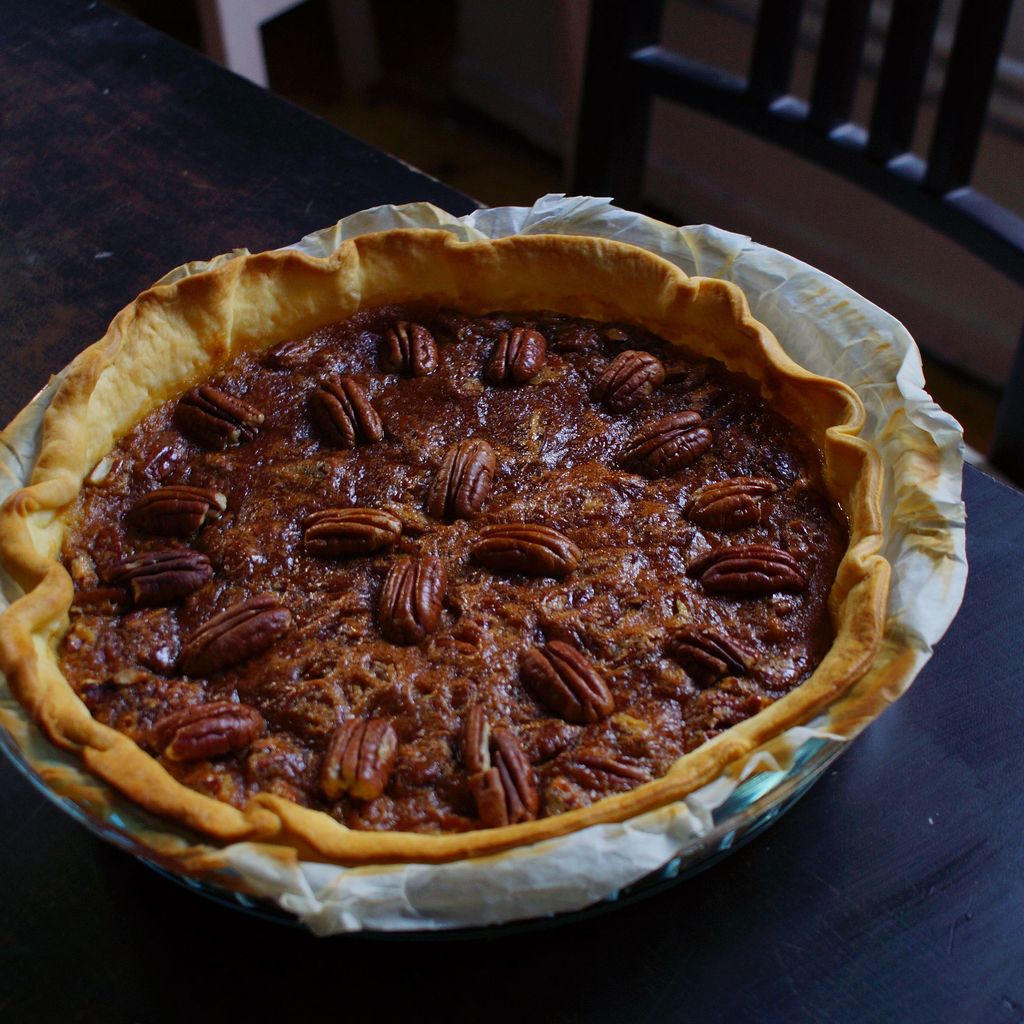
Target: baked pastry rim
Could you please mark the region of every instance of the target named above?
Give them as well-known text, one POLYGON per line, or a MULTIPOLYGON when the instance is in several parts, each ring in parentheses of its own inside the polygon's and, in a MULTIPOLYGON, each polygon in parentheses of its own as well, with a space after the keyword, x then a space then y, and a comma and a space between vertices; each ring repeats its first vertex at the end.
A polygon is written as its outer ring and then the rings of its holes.
POLYGON ((413 861, 441 862, 518 847, 602 822, 620 821, 682 798, 779 733, 814 716, 863 677, 879 647, 884 621, 889 565, 881 556, 881 463, 873 447, 856 436, 864 418, 860 402, 848 386, 810 373, 793 364, 767 329, 752 319, 740 289, 722 280, 689 278, 671 264, 642 249, 599 238, 553 235, 513 236, 493 241, 461 242, 443 230, 397 230, 359 236, 323 260, 290 250, 235 257, 207 271, 148 289, 115 318, 105 336, 75 359, 45 418, 43 446, 30 485, 13 494, 0 511, 0 558, 26 594, 0 617, 0 663, 15 695, 54 743, 79 752, 87 768, 138 804, 222 842, 245 840, 282 843, 309 859, 355 864, 413 861), (351 315, 362 307, 417 300, 434 301, 470 312, 546 308, 579 316, 633 321, 759 379, 763 391, 813 438, 824 455, 826 480, 847 511, 851 538, 830 597, 838 637, 811 679, 768 708, 685 756, 662 778, 580 810, 504 828, 442 835, 350 831, 328 816, 268 794, 257 794, 243 812, 181 785, 129 738, 95 721, 58 671, 55 651, 66 625, 73 585, 56 557, 60 546, 59 511, 75 499, 87 473, 124 432, 164 399, 193 385, 243 349, 263 347, 351 315))

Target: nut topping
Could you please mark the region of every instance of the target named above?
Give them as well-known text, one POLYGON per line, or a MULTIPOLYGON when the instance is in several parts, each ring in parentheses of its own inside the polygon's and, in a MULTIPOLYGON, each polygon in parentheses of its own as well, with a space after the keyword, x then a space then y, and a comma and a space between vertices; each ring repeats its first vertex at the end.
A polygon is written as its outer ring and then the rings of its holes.
POLYGON ((119 586, 126 586, 130 589, 135 607, 153 607, 172 603, 195 591, 214 575, 208 557, 202 553, 180 548, 148 552, 119 564, 107 573, 109 582, 119 586))
POLYGON ((449 448, 435 477, 427 496, 427 510, 434 518, 446 520, 471 517, 480 510, 489 493, 496 466, 495 453, 488 443, 480 439, 470 438, 449 448))
POLYGON ((736 687, 736 680, 725 680, 718 686, 704 690, 693 700, 689 708, 690 720, 695 731, 687 745, 687 752, 702 742, 713 738, 729 728, 757 714, 770 701, 754 693, 744 692, 736 687))
POLYGON ((152 732, 154 743, 168 759, 178 762, 205 760, 248 747, 264 730, 264 720, 256 708, 227 701, 215 701, 191 706, 163 717, 154 724, 152 732))
POLYGON ((134 668, 121 669, 111 675, 108 681, 111 684, 120 688, 133 686, 152 681, 156 679, 152 674, 142 669, 134 668))
POLYGON ((381 364, 384 369, 393 372, 399 372, 407 376, 419 377, 428 375, 436 369, 438 364, 438 353, 436 341, 431 333, 425 326, 402 321, 387 329, 384 338, 384 346, 381 356, 381 364))
POLYGON ((575 756, 575 762, 583 767, 595 772, 600 772, 616 777, 630 783, 644 782, 649 780, 649 775, 643 770, 613 757, 598 753, 582 752, 575 756))
POLYGON ((320 779, 323 792, 330 800, 338 800, 346 793, 359 800, 370 801, 381 795, 387 785, 397 753, 398 739, 396 731, 389 720, 382 718, 374 718, 367 720, 349 719, 335 729, 322 763, 320 779))
POLYGON ((710 593, 724 593, 751 596, 777 591, 802 591, 808 582, 797 561, 791 554, 769 545, 755 544, 742 544, 729 547, 725 546, 715 548, 694 560, 687 569, 687 574, 700 579, 703 588, 710 593))
POLYGON ((128 514, 128 522, 141 531, 158 536, 186 537, 195 533, 208 521, 219 518, 227 506, 227 498, 222 494, 213 490, 185 485, 169 485, 150 492, 137 501, 128 514))
POLYGON ((689 520, 705 528, 720 531, 734 530, 760 523, 762 511, 761 501, 778 490, 776 484, 770 480, 758 477, 737 477, 707 484, 691 494, 684 508, 684 513, 689 520))
POLYGON ((391 546, 402 534, 402 521, 396 516, 384 510, 357 507, 351 508, 325 509, 312 514, 303 521, 303 545, 306 553, 329 558, 367 554, 391 546))
POLYGON ((252 440, 264 421, 264 414, 254 406, 209 385, 201 385, 190 392, 179 401, 175 410, 174 420, 183 433, 206 447, 217 450, 252 440))
POLYGON ((506 727, 498 726, 491 730, 481 707, 477 705, 470 710, 463 730, 463 760, 470 773, 469 784, 477 805, 478 815, 484 827, 492 828, 534 819, 538 813, 540 801, 532 768, 515 734, 506 727))
POLYGON ((189 676, 207 676, 227 669, 266 651, 291 625, 291 614, 273 595, 263 595, 236 604, 210 619, 192 635, 184 645, 178 660, 179 669, 189 676))
POLYGON ((600 345, 600 334, 595 328, 572 323, 558 327, 553 340, 553 346, 559 351, 564 353, 585 352, 593 350, 600 345))
POLYGON ((488 770, 491 766, 490 751, 490 740, 491 730, 482 705, 474 705, 470 709, 464 722, 461 747, 463 761, 467 770, 474 774, 488 770))
POLYGON ((72 599, 71 610, 75 612, 97 615, 116 615, 127 611, 131 603, 128 593, 121 587, 89 587, 80 590, 76 590, 72 599))
POLYGON ((577 724, 591 724, 611 714, 614 710, 614 699, 605 680, 585 655, 575 647, 560 641, 551 641, 542 648, 534 647, 527 651, 521 662, 521 676, 526 686, 548 707, 567 721, 577 724))
POLYGON ((309 338, 305 338, 299 339, 288 339, 275 345, 266 352, 263 358, 263 363, 271 368, 291 370, 299 368, 310 359, 313 349, 309 338))
POLYGON ((668 476, 691 464, 712 445, 713 435, 707 427, 701 426, 702 417, 694 411, 682 411, 645 425, 632 440, 624 455, 625 463, 637 466, 647 477, 654 478, 668 476))
POLYGON ((486 376, 491 383, 498 384, 505 383, 522 384, 528 382, 544 367, 546 360, 546 340, 540 332, 517 326, 511 331, 502 333, 487 365, 486 376))
POLYGON ((385 638, 392 643, 405 646, 418 644, 438 627, 447 580, 445 569, 441 561, 432 555, 420 559, 400 558, 392 565, 383 587, 379 610, 379 623, 385 638))
POLYGON ((738 676, 747 674, 754 666, 756 654, 744 644, 714 628, 685 625, 673 631, 666 644, 666 652, 683 667, 694 682, 703 689, 728 675, 738 676))
POLYGON ((665 370, 660 360, 650 352, 629 349, 619 353, 604 371, 593 390, 593 398, 604 403, 612 412, 623 413, 634 409, 649 397, 664 382, 665 370))
POLYGON ((310 395, 310 407, 313 419, 319 432, 326 442, 337 448, 352 448, 358 444, 378 441, 382 439, 384 433, 382 421, 370 401, 368 394, 356 380, 349 376, 343 376, 337 380, 324 380, 310 395))
POLYGON ((87 476, 84 482, 91 486, 103 486, 110 482, 110 475, 113 470, 121 465, 121 460, 110 453, 100 459, 87 476))
POLYGON ((486 526, 480 532, 480 538, 470 549, 471 556, 479 563, 493 570, 539 576, 563 577, 576 568, 581 557, 581 552, 572 541, 553 528, 527 523, 510 523, 486 526))

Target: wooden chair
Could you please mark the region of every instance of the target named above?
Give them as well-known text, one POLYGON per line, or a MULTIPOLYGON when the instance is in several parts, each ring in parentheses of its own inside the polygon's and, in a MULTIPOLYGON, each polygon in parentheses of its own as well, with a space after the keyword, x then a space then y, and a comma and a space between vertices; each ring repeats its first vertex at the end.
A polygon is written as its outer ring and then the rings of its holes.
MULTIPOLYGON (((870 12, 870 0, 828 0, 809 103, 789 94, 804 0, 761 0, 748 72, 745 79, 676 54, 659 45, 665 0, 593 0, 575 163, 574 192, 613 196, 623 206, 635 208, 640 204, 652 101, 657 97, 676 102, 736 125, 850 180, 934 227, 983 259, 1016 284, 1024 286, 1024 220, 969 187, 1013 0, 988 0, 962 4, 926 160, 910 152, 942 0, 893 0, 870 122, 865 128, 850 121, 870 12)), ((1004 474, 1024 486, 1024 340, 1022 336, 1002 398, 990 462, 1004 474)))

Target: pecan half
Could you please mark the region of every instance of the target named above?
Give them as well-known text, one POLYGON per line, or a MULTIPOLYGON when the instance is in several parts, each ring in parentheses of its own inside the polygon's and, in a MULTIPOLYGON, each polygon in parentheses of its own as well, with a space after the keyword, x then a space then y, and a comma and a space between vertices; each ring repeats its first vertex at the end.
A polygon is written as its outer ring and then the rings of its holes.
POLYGON ((551 641, 542 648, 534 647, 526 652, 521 663, 521 676, 525 684, 542 702, 567 721, 578 724, 590 724, 610 715, 614 710, 614 699, 605 680, 585 655, 575 647, 560 641, 551 641))
POLYGON ((221 449, 253 439, 264 421, 264 414, 257 408, 249 403, 209 385, 201 385, 188 393, 177 404, 174 415, 175 424, 190 438, 209 448, 221 449))
POLYGON ((352 448, 358 444, 378 441, 382 439, 384 433, 382 421, 370 401, 368 394, 356 380, 349 376, 343 376, 336 380, 326 380, 320 383, 310 396, 310 408, 314 422, 320 434, 327 443, 338 448, 352 448))
POLYGON ((116 615, 127 611, 131 603, 129 595, 122 587, 89 587, 74 591, 71 607, 71 611, 87 614, 100 615, 116 615))
POLYGON ((626 412, 635 408, 650 396, 664 381, 665 373, 664 366, 658 358, 649 352, 629 349, 619 353, 604 371, 593 389, 593 399, 603 402, 614 412, 626 412))
POLYGON ((687 569, 688 575, 699 579, 704 589, 710 593, 729 593, 747 596, 777 591, 800 591, 806 586, 807 580, 797 560, 789 553, 769 545, 757 544, 742 544, 715 548, 694 560, 687 569))
POLYGON ((283 369, 292 370, 298 368, 308 361, 313 351, 313 346, 308 338, 288 339, 275 345, 265 353, 262 360, 265 365, 275 369, 283 369))
POLYGON ((154 724, 152 732, 155 745, 170 760, 180 762, 203 760, 240 750, 251 744, 264 730, 264 721, 259 712, 251 706, 225 701, 217 701, 194 705, 161 718, 154 724))
POLYGON ((683 411, 646 424, 632 440, 624 455, 625 463, 637 466, 647 477, 654 478, 668 476, 689 465, 712 446, 713 435, 707 427, 701 426, 702 417, 695 411, 683 411))
POLYGON ((179 670, 190 676, 207 676, 231 667, 266 651, 291 625, 291 614, 273 595, 263 595, 236 604, 210 619, 189 638, 182 648, 178 661, 179 670))
POLYGON ((493 570, 539 576, 563 577, 576 568, 581 557, 581 552, 572 541, 553 528, 529 523, 510 523, 486 526, 480 532, 480 538, 470 549, 471 556, 479 563, 493 570))
POLYGON ((107 574, 108 581, 117 586, 128 586, 136 607, 151 607, 169 604, 191 594, 213 576, 213 569, 206 555, 182 547, 148 552, 114 566, 107 574))
POLYGON ((321 510, 310 515, 302 523, 304 531, 303 542, 304 550, 309 554, 325 557, 335 557, 367 554, 391 546, 402 534, 402 521, 390 512, 378 509, 356 507, 321 510))
POLYGON ((665 651, 683 667, 694 682, 703 688, 711 685, 727 675, 739 676, 747 674, 755 665, 756 653, 740 641, 711 627, 685 625, 674 630, 668 638, 665 651))
POLYGON ((689 520, 705 528, 720 531, 734 530, 757 524, 761 520, 762 510, 761 501, 778 490, 777 485, 770 480, 759 477, 737 477, 706 484, 691 494, 684 507, 684 513, 689 520))
POLYGON ((433 481, 427 496, 427 510, 434 518, 446 520, 470 517, 480 510, 489 493, 496 467, 495 452, 485 440, 470 438, 449 448, 433 481))
POLYGON ((417 377, 428 375, 436 369, 438 364, 438 352, 436 342, 431 332, 425 326, 402 321, 387 329, 384 336, 384 346, 381 356, 381 366, 389 371, 417 377))
POLYGON ((506 727, 500 726, 490 729, 482 708, 477 705, 471 709, 464 726, 463 739, 463 759, 470 773, 469 784, 477 805, 478 815, 484 827, 498 827, 536 818, 540 801, 533 770, 515 734, 506 727))
POLYGON ((472 705, 464 721, 461 746, 463 762, 469 772, 475 774, 491 768, 490 751, 490 739, 491 729, 482 705, 472 705))
POLYGON ((406 557, 398 559, 392 566, 383 586, 379 610, 379 623, 385 638, 393 643, 406 646, 420 643, 426 636, 435 631, 439 623, 447 579, 443 563, 433 555, 418 560, 406 557))
POLYGON ((322 763, 320 778, 322 790, 329 799, 338 800, 346 793, 357 799, 366 801, 376 799, 385 789, 392 771, 398 747, 397 733, 389 720, 382 718, 372 718, 367 720, 349 719, 334 730, 322 763))
POLYGON ((594 752, 580 752, 575 757, 575 763, 594 772, 599 772, 616 777, 630 783, 649 781, 650 775, 641 768, 624 762, 608 755, 594 752))
POLYGON ((153 490, 139 499, 128 513, 127 517, 129 524, 142 531, 153 535, 183 537, 193 535, 208 521, 219 518, 228 505, 225 495, 213 490, 185 485, 170 485, 153 490))
POLYGON ((509 332, 502 332, 487 365, 486 374, 488 380, 495 384, 507 383, 522 384, 532 379, 545 365, 547 344, 544 335, 537 331, 518 327, 509 332))

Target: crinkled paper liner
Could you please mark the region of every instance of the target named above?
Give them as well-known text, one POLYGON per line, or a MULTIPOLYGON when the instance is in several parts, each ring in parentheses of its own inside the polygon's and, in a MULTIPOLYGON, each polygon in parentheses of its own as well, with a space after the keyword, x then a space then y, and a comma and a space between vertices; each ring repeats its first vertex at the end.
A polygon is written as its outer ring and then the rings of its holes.
MULTIPOLYGON (((680 802, 620 823, 601 825, 500 855, 453 863, 351 868, 299 861, 293 852, 246 842, 218 849, 134 806, 82 770, 75 758, 50 746, 0 681, 0 741, 46 794, 102 836, 143 858, 179 871, 182 864, 214 886, 271 900, 320 935, 363 930, 416 931, 491 925, 576 910, 609 898, 656 871, 662 877, 692 868, 778 813, 866 725, 907 688, 958 611, 966 580, 961 429, 926 395, 919 352, 902 324, 840 283, 787 255, 710 226, 675 227, 614 207, 609 200, 548 195, 529 208, 488 208, 458 219, 429 204, 382 207, 355 214, 291 247, 322 257, 353 236, 394 228, 439 227, 467 240, 521 234, 555 233, 600 236, 644 247, 678 265, 686 274, 729 279, 746 293, 753 315, 772 330, 791 357, 811 370, 854 386, 868 410, 863 434, 879 448, 885 465, 884 519, 887 525, 883 553, 893 569, 883 648, 868 677, 812 723, 789 730, 680 802)), ((0 447, 0 500, 28 480, 37 450, 43 412, 58 382, 57 376, 17 419, 0 447)), ((200 272, 237 254, 172 270, 162 281, 200 272)), ((0 610, 18 593, 11 580, 1 578, 0 610)))

